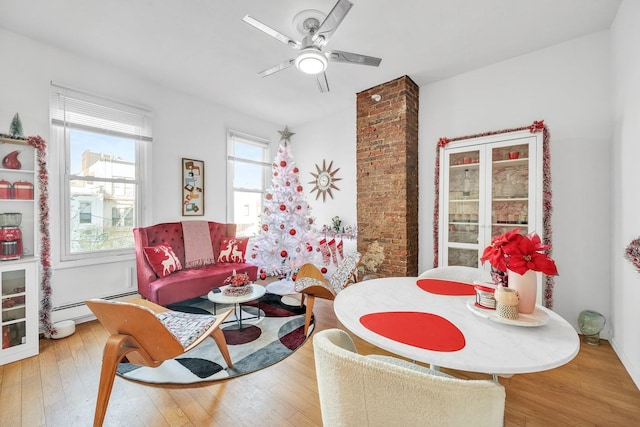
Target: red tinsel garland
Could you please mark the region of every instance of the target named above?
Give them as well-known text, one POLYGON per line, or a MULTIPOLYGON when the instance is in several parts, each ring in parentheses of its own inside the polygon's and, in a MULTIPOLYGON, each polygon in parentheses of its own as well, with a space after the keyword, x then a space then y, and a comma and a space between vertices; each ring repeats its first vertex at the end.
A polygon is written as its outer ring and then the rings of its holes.
POLYGON ((51 250, 50 244, 48 194, 48 174, 46 156, 46 142, 39 136, 30 136, 27 141, 37 152, 39 195, 39 218, 41 242, 40 257, 42 271, 41 274, 41 290, 40 323, 44 331, 45 337, 50 337, 55 331, 51 319, 51 264, 50 260, 51 250))
MULTIPOLYGON (((434 255, 433 264, 434 268, 438 266, 439 246, 439 205, 440 149, 453 142, 526 130, 528 130, 533 133, 543 132, 543 236, 543 243, 551 246, 552 238, 551 216, 552 210, 552 202, 550 152, 549 141, 550 143, 550 134, 543 120, 538 121, 534 121, 531 125, 523 127, 500 130, 458 137, 450 139, 444 138, 439 138, 436 148, 435 175, 435 191, 434 214, 433 232, 434 240, 434 255)), ((546 276, 544 292, 544 306, 550 309, 553 309, 553 296, 554 280, 553 276, 546 276)))

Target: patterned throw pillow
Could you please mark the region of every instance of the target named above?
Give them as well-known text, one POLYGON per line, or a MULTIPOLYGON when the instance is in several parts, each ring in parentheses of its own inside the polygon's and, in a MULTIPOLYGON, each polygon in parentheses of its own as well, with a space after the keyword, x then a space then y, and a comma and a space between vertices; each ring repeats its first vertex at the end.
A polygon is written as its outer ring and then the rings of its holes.
POLYGON ((158 277, 162 278, 176 271, 182 270, 182 266, 178 258, 175 254, 171 247, 166 241, 161 244, 153 247, 144 247, 143 249, 148 262, 158 277))
POLYGON ((224 237, 221 239, 220 252, 217 262, 224 263, 245 263, 245 253, 249 238, 224 237))

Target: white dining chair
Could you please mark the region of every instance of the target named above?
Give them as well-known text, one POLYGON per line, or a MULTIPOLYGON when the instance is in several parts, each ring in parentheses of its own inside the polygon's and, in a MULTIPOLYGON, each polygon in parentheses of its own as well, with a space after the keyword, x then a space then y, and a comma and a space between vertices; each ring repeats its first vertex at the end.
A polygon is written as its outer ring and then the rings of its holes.
POLYGON ((391 356, 366 356, 358 354, 353 342, 347 333, 339 329, 328 329, 316 333, 313 339, 314 356, 323 425, 335 427, 366 426, 436 426, 440 427, 467 426, 502 426, 505 406, 505 390, 503 386, 488 380, 463 380, 391 356))

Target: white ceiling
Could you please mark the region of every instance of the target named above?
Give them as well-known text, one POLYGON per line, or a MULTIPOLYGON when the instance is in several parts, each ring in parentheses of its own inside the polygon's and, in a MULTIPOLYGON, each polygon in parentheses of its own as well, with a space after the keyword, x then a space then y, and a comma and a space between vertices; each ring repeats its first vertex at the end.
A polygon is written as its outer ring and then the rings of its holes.
POLYGON ((315 9, 327 13, 337 0, 1 0, 0 5, 0 27, 134 73, 144 78, 212 101, 275 123, 296 125, 351 106, 356 93, 404 75, 410 76, 419 86, 591 33, 609 29, 621 0, 357 0, 326 48, 360 53, 383 58, 379 68, 330 62, 327 72, 331 93, 321 94, 313 78, 291 68, 261 79, 256 73, 293 57, 296 52, 241 21, 246 13, 294 39, 301 39, 292 24, 293 17, 302 10, 315 9))

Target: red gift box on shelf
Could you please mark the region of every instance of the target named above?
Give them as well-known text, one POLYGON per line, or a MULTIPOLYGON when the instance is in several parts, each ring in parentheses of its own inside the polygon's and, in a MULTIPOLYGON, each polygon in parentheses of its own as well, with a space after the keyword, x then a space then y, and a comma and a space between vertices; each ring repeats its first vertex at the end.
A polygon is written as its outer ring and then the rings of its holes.
POLYGON ((5 180, 0 180, 0 199, 10 199, 11 197, 11 187, 12 189, 11 183, 5 180))
POLYGON ((34 188, 32 183, 24 181, 18 181, 13 184, 14 197, 15 199, 30 200, 34 199, 34 188))

